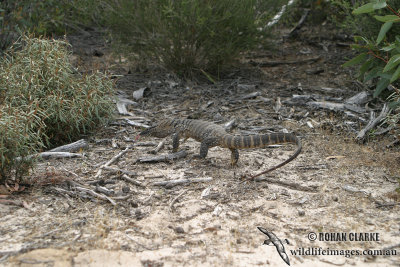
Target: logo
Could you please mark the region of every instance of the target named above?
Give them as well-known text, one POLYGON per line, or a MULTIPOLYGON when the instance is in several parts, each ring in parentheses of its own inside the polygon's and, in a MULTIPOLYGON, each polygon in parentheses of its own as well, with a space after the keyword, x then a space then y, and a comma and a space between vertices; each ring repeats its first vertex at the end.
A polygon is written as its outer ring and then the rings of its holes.
MULTIPOLYGON (((269 231, 264 228, 260 227, 257 227, 261 232, 268 236, 268 239, 264 240, 263 244, 268 245, 274 245, 276 248, 278 253, 285 263, 287 263, 290 267, 290 263, 288 255, 286 253, 284 246, 282 242, 273 232, 269 231)), ((287 239, 284 240, 288 243, 289 243, 287 239)))

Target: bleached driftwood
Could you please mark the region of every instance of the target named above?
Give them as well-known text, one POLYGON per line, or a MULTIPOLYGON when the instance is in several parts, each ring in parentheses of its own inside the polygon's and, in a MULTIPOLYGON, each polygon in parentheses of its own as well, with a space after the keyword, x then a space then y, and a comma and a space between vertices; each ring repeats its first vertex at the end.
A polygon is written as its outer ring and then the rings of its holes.
POLYGON ((138 106, 138 103, 134 101, 122 97, 118 97, 117 104, 116 103, 118 112, 121 115, 127 115, 132 116, 133 114, 129 112, 128 113, 127 106, 129 105, 138 106))
POLYGON ((151 157, 145 157, 137 159, 137 162, 144 163, 151 163, 164 162, 168 162, 182 158, 186 157, 187 156, 187 152, 184 150, 182 150, 175 153, 170 154, 162 155, 151 157))
POLYGON ((386 103, 385 103, 378 117, 375 118, 374 112, 371 112, 371 118, 365 128, 364 128, 358 133, 356 138, 359 140, 365 139, 364 138, 365 136, 367 132, 368 132, 372 129, 387 116, 390 110, 390 109, 386 103))
POLYGON ((171 188, 178 185, 203 182, 208 182, 213 180, 213 178, 209 177, 204 177, 206 178, 188 179, 181 179, 164 181, 156 182, 153 183, 154 186, 164 186, 168 188, 171 188))
POLYGON ((306 104, 311 107, 321 108, 338 111, 342 111, 345 109, 345 105, 342 103, 326 102, 328 101, 323 102, 315 101, 311 101, 306 104))
POLYGON ((80 150, 81 149, 86 148, 88 147, 88 143, 86 140, 82 139, 75 142, 65 145, 57 147, 48 151, 49 152, 75 152, 80 150))
POLYGON ((106 163, 99 167, 101 168, 99 169, 94 177, 94 178, 98 178, 102 173, 103 168, 106 167, 110 166, 112 164, 129 151, 129 150, 133 147, 129 146, 122 151, 118 154, 116 155, 112 158, 106 163))
POLYGON ((43 159, 56 158, 54 159, 63 158, 76 158, 76 157, 80 158, 84 157, 83 155, 78 153, 62 152, 42 152, 35 155, 29 156, 27 157, 39 157, 43 159))
POLYGON ((165 139, 160 142, 159 143, 155 149, 150 151, 149 153, 156 154, 164 147, 166 141, 165 139))
POLYGON ((121 180, 122 179, 128 182, 137 186, 144 187, 146 187, 143 184, 129 177, 128 175, 124 174, 121 176, 121 180))
POLYGON ((371 94, 370 93, 366 91, 363 91, 347 99, 345 102, 349 104, 361 105, 367 103, 369 99, 371 94))
POLYGON ((127 124, 132 126, 137 127, 149 128, 151 126, 142 123, 133 121, 128 119, 125 119, 125 120, 127 124))

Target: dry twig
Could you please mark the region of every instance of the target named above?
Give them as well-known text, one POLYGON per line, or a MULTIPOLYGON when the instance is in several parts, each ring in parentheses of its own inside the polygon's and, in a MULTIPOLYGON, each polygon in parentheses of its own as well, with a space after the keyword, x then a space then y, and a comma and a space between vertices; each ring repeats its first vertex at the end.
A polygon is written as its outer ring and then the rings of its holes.
POLYGON ((153 183, 154 186, 164 186, 167 188, 171 188, 178 185, 194 183, 203 182, 208 182, 213 180, 213 178, 209 177, 204 177, 206 178, 188 179, 181 179, 164 181, 156 182, 153 183))
POLYGON ((173 206, 177 200, 183 196, 188 190, 189 192, 189 189, 185 189, 185 190, 181 192, 178 196, 173 199, 169 205, 170 212, 171 210, 172 212, 173 207, 174 208, 173 206))
POLYGON ((182 158, 183 158, 187 156, 187 152, 184 150, 182 150, 175 153, 168 154, 151 157, 145 157, 137 159, 136 163, 137 162, 142 163, 151 163, 164 162, 168 162, 182 158))
POLYGON ((374 118, 374 113, 371 113, 371 118, 370 120, 364 129, 363 129, 358 133, 356 138, 359 140, 363 140, 367 132, 368 132, 372 129, 381 121, 387 116, 390 110, 390 109, 386 103, 385 103, 378 117, 374 118))
POLYGON ((128 182, 137 186, 144 187, 145 187, 144 185, 137 181, 129 177, 128 175, 124 174, 120 177, 124 180, 128 182))
POLYGON ((122 151, 118 154, 116 155, 103 165, 99 167, 101 168, 99 169, 94 177, 94 178, 98 178, 102 173, 103 168, 106 167, 107 167, 112 164, 129 151, 132 147, 133 146, 128 146, 122 151))

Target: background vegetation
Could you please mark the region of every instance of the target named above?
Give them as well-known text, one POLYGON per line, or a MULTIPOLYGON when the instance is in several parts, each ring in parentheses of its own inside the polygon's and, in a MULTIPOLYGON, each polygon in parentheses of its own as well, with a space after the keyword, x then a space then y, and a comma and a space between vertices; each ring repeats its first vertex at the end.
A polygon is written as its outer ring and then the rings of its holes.
POLYGON ((69 31, 78 31, 88 26, 98 24, 102 22, 102 14, 103 10, 102 1, 88 0, 48 0, 44 1, 40 0, 4 0, 0 2, 0 49, 4 50, 24 32, 30 32, 37 36, 44 35, 62 35, 69 31))
POLYGON ((115 0, 107 22, 110 26, 112 35, 122 47, 121 51, 135 54, 139 58, 146 58, 160 62, 168 68, 183 76, 190 74, 195 71, 209 71, 217 74, 221 67, 231 62, 240 52, 248 50, 260 42, 266 32, 256 29, 265 25, 267 20, 278 6, 279 1, 263 1, 249 0, 245 1, 229 0, 211 0, 207 1, 197 0, 176 1, 164 0, 115 0))

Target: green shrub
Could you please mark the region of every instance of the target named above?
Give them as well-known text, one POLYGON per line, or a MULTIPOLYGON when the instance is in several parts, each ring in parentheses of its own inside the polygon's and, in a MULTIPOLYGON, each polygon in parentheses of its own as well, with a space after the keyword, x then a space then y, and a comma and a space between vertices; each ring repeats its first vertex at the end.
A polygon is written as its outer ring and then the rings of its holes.
POLYGON ((0 179, 21 163, 15 161, 15 157, 23 157, 33 152, 41 147, 43 143, 48 147, 69 141, 102 125, 108 121, 114 110, 112 81, 102 74, 82 75, 77 72, 69 62, 68 44, 63 41, 30 38, 25 36, 10 48, 0 63, 0 106, 1 110, 0 123, 1 142, 0 147, 0 156, 2 163, 0 170, 0 179))
POLYGON ((114 110, 114 106, 112 97, 113 91, 112 81, 100 73, 89 75, 79 75, 69 61, 68 43, 62 41, 41 39, 24 37, 13 46, 0 68, 0 86, 5 89, 3 95, 4 101, 14 107, 29 106, 34 101, 40 111, 45 115, 40 117, 45 125, 44 133, 50 145, 59 144, 77 137, 83 133, 89 131, 106 122, 114 110))
POLYGON ((380 15, 374 15, 374 19, 380 22, 381 27, 374 39, 367 38, 362 36, 355 36, 356 44, 352 45, 359 53, 356 57, 345 63, 344 66, 349 66, 361 64, 359 76, 364 82, 374 79, 377 79, 376 87, 374 93, 374 97, 382 96, 387 97, 389 93, 387 87, 392 83, 394 91, 390 98, 390 107, 399 111, 400 103, 400 90, 398 88, 400 76, 400 11, 397 11, 396 7, 390 5, 385 1, 374 0, 354 10, 354 14, 374 13, 378 10, 380 15))
MULTIPOLYGON (((206 71, 217 72, 221 66, 230 62, 241 52, 254 46, 263 34, 257 29, 261 16, 265 17, 265 12, 256 11, 255 8, 258 1, 254 0, 241 1, 233 0, 180 0, 176 1, 168 0, 139 0, 135 1, 125 0, 110 0, 113 9, 107 20, 113 35, 123 46, 123 50, 128 49, 136 54, 138 58, 148 58, 157 60, 180 75, 187 75, 197 71, 206 71)), ((267 22, 262 20, 263 25, 267 22)))
MULTIPOLYGON (((331 0, 331 10, 330 17, 338 26, 342 28, 346 31, 354 35, 359 35, 364 37, 368 39, 374 39, 379 33, 382 24, 377 20, 372 17, 375 15, 383 15, 387 12, 384 10, 377 10, 373 13, 354 14, 353 11, 361 6, 370 2, 370 0, 361 0, 357 1, 349 0, 331 0)), ((387 3, 391 6, 396 6, 396 0, 388 0, 387 3)), ((400 34, 400 29, 392 29, 392 35, 400 34)))
POLYGON ((19 108, 8 105, 0 105, 0 184, 13 173, 16 178, 18 178, 27 173, 33 162, 32 158, 28 159, 26 156, 35 152, 43 146, 42 139, 42 130, 44 125, 41 121, 37 110, 34 105, 28 106, 22 106, 19 108))

